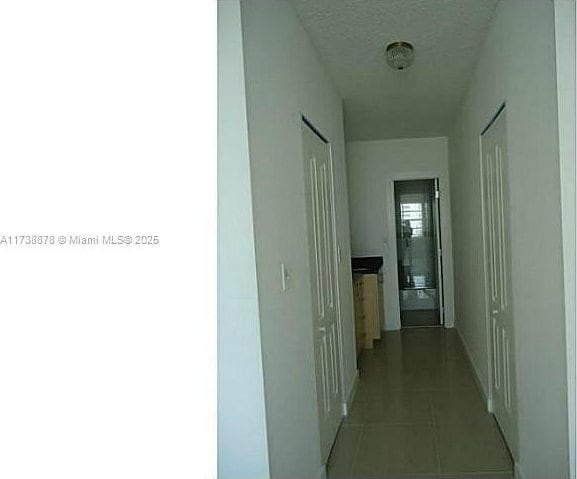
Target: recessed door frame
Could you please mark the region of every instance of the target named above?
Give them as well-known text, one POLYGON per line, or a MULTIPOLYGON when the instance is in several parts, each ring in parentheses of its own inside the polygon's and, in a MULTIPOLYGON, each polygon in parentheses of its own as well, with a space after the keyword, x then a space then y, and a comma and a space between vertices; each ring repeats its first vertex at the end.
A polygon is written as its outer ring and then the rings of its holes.
POLYGON ((444 328, 454 328, 454 323, 452 267, 452 249, 450 223, 449 186, 446 178, 440 171, 416 171, 391 174, 386 177, 385 182, 387 207, 386 207, 385 230, 383 247, 384 267, 384 286, 385 304, 389 305, 385 314, 385 329, 394 330, 401 328, 399 299, 398 266, 398 257, 396 233, 394 186, 395 181, 426 180, 438 179, 440 191, 440 217, 441 248, 443 252, 441 258, 443 276, 442 289, 438 294, 444 296, 444 328), (387 315, 392 316, 387 320, 387 315))

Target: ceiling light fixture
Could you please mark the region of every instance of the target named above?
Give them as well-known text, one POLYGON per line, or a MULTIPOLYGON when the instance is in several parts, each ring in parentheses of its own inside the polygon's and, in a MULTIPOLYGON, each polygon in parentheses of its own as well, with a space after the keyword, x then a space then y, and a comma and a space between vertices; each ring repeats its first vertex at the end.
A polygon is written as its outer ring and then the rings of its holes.
POLYGON ((410 43, 402 41, 394 42, 388 45, 386 49, 386 59, 389 66, 394 69, 399 70, 403 70, 410 66, 414 59, 413 47, 410 43))

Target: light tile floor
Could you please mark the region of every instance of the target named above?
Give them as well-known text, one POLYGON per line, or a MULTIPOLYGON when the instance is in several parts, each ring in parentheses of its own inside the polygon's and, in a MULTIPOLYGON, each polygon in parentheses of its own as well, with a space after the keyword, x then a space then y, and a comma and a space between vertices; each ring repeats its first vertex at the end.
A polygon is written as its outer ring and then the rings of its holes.
POLYGON ((329 479, 440 478, 459 478, 508 479, 512 477, 512 460, 495 421, 486 408, 461 342, 454 329, 434 328, 413 328, 384 334, 373 350, 363 350, 359 360, 360 381, 351 410, 341 426, 328 462, 327 471, 329 479))

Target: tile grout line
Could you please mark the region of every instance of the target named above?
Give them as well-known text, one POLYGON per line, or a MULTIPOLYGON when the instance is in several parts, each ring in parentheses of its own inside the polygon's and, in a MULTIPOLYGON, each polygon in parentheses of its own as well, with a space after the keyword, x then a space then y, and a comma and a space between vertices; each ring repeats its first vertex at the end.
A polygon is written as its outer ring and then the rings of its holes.
POLYGON ((350 469, 350 477, 354 477, 356 476, 356 472, 355 471, 357 459, 364 434, 364 425, 361 429, 361 433, 357 442, 357 443, 351 464, 350 469))
POLYGON ((429 404, 431 413, 431 417, 433 429, 433 435, 436 455, 437 463, 437 472, 439 476, 442 474, 441 468, 440 451, 438 436, 437 425, 435 419, 434 406, 433 399, 433 395, 429 392, 429 404))

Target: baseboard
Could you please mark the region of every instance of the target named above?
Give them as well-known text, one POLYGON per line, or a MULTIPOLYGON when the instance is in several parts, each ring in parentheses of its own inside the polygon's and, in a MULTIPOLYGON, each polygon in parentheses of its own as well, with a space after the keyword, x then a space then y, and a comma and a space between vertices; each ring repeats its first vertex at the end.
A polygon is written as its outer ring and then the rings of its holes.
POLYGON ((515 462, 514 465, 514 479, 524 479, 525 476, 524 475, 518 462, 515 462))
POLYGON ((359 373, 356 369, 355 375, 346 397, 346 402, 342 404, 343 416, 347 416, 350 409, 356 393, 359 381, 359 373))
POLYGON ((492 398, 487 398, 486 400, 487 408, 487 412, 491 413, 492 415, 495 411, 494 406, 494 402, 492 398))
POLYGON ((492 413, 494 412, 494 405, 493 400, 486 392, 477 369, 473 361, 469 350, 468 349, 467 344, 464 340, 458 328, 454 328, 465 350, 468 362, 472 369, 474 373, 474 378, 478 389, 482 395, 487 408, 487 412, 492 413))

